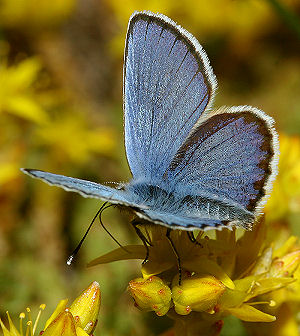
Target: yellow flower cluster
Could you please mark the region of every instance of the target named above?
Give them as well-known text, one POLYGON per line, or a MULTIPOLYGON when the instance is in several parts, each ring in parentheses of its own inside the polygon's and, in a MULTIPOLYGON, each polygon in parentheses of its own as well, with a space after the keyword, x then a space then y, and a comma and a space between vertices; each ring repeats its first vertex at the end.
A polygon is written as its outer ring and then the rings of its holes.
MULTIPOLYGON (((134 10, 148 10, 163 13, 170 17, 176 17, 182 21, 178 22, 189 29, 194 32, 195 36, 201 34, 202 43, 207 37, 216 36, 229 36, 232 48, 236 53, 243 54, 249 50, 250 45, 254 42, 256 38, 267 32, 276 22, 276 17, 270 9, 270 4, 266 1, 256 1, 250 0, 236 1, 226 0, 204 1, 190 0, 183 2, 168 0, 153 1, 153 0, 142 1, 138 0, 128 0, 124 3, 117 0, 110 0, 105 2, 113 11, 121 27, 127 27, 128 18, 134 10), (263 23, 265 29, 261 29, 263 23)), ((121 55, 124 43, 124 31, 112 42, 112 49, 115 55, 121 55)), ((296 6, 295 0, 281 0, 287 5, 291 7, 296 6)))
MULTIPOLYGON (((299 212, 300 186, 300 145, 299 138, 280 135, 281 155, 279 166, 279 175, 274 187, 274 191, 266 208, 266 215, 257 222, 253 231, 232 230, 210 231, 204 236, 205 232, 199 232, 196 243, 192 242, 184 231, 172 230, 171 237, 180 258, 182 269, 182 278, 179 284, 178 264, 176 256, 166 236, 166 229, 158 226, 141 227, 150 241, 148 261, 142 266, 142 277, 130 281, 128 289, 137 307, 144 311, 153 311, 159 316, 167 314, 176 321, 175 326, 176 332, 195 334, 201 330, 202 334, 215 335, 221 330, 224 317, 232 315, 246 322, 272 322, 279 318, 265 334, 297 336, 297 322, 295 317, 300 305, 300 245, 296 236, 291 235, 285 220, 292 211, 299 212)), ((113 251, 92 261, 90 266, 122 259, 145 259, 145 250, 143 245, 130 245, 113 251)))
MULTIPOLYGON (((101 296, 98 283, 94 281, 87 289, 83 291, 81 295, 74 300, 70 307, 67 307, 68 299, 61 300, 53 313, 46 323, 44 329, 40 334, 44 336, 60 336, 64 335, 73 336, 88 336, 92 334, 97 324, 97 319, 100 307, 101 296)), ((9 329, 6 328, 0 318, 0 325, 3 332, 3 336, 20 336, 29 335, 34 336, 37 330, 37 326, 41 313, 45 308, 44 303, 41 307, 35 322, 32 321, 30 309, 27 308, 28 319, 25 330, 23 332, 23 324, 22 322, 25 317, 24 313, 20 313, 20 330, 18 330, 13 323, 8 313, 9 329)))
POLYGON ((9 46, 3 46, 3 42, 0 49, 8 49, 0 56, 0 109, 1 123, 3 131, 0 140, 1 153, 0 158, 0 185, 12 181, 20 174, 19 169, 24 153, 24 128, 29 136, 29 129, 21 122, 24 121, 35 126, 45 124, 49 119, 47 114, 41 103, 41 98, 36 87, 41 68, 41 64, 38 58, 29 58, 9 65, 5 54, 8 52, 9 46), (17 122, 15 117, 19 118, 20 122, 17 122))
POLYGON ((50 115, 49 111, 57 108, 60 92, 53 92, 42 85, 41 75, 42 63, 37 57, 28 58, 9 65, 5 55, 0 55, 0 92, 0 112, 3 128, 0 140, 0 145, 2 149, 0 157, 0 185, 12 181, 20 175, 19 167, 24 166, 24 161, 28 159, 27 143, 31 144, 30 152, 40 155, 40 149, 48 149, 49 160, 62 163, 74 162, 81 163, 89 159, 91 152, 108 156, 112 156, 115 149, 115 137, 114 132, 111 128, 102 126, 92 129, 83 113, 79 113, 69 106, 64 106, 64 113, 50 115))
POLYGON ((62 22, 73 10, 75 6, 75 0, 51 0, 53 1, 41 0, 37 1, 33 0, 2 0, 0 7, 0 17, 1 25, 6 27, 21 28, 26 27, 27 30, 30 29, 46 27, 52 26, 62 22))
POLYGON ((1 61, 0 72, 0 113, 10 113, 36 123, 44 123, 48 121, 48 116, 40 102, 41 100, 35 87, 41 68, 41 62, 36 58, 28 58, 15 64, 9 66, 7 63, 7 59, 3 58, 1 61))
MULTIPOLYGON (((215 232, 215 236, 210 232, 205 237, 203 231, 198 234, 197 243, 191 241, 185 231, 173 230, 171 236, 180 257, 182 268, 182 278, 179 284, 179 279, 177 259, 169 242, 165 235, 165 228, 157 226, 151 226, 147 228, 147 237, 151 237, 148 260, 142 267, 143 277, 130 281, 128 289, 135 302, 136 306, 145 311, 153 311, 160 316, 167 314, 187 330, 191 328, 211 328, 220 329, 222 319, 228 315, 233 315, 244 321, 253 322, 271 322, 275 320, 275 316, 269 314, 256 307, 262 305, 276 307, 278 302, 271 298, 267 300, 261 297, 296 282, 295 273, 300 263, 300 248, 295 237, 291 237, 287 242, 278 248, 273 248, 273 243, 266 242, 266 226, 262 219, 256 225, 253 231, 242 232, 224 230, 215 232), (191 317, 185 319, 186 314, 191 317)), ((115 260, 138 258, 143 258, 145 253, 144 246, 125 246, 126 251, 120 248, 91 262, 90 266, 115 260)))

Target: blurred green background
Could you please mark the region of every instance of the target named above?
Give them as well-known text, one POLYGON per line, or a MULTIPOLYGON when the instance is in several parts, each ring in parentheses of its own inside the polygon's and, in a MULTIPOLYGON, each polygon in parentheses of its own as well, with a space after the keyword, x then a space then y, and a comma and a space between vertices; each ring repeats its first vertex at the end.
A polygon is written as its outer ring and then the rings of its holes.
MULTIPOLYGON (((291 135, 299 147, 300 123, 300 2, 296 0, 193 0, 185 1, 159 0, 127 0, 1 0, 0 5, 0 309, 0 316, 4 317, 6 309, 15 317, 28 305, 35 311, 41 302, 47 304, 46 318, 61 298, 74 298, 93 280, 99 281, 102 292, 102 304, 97 335, 157 335, 171 325, 167 318, 156 318, 153 313, 143 314, 136 309, 126 291, 128 281, 139 275, 139 263, 134 261, 118 262, 89 269, 84 268, 88 261, 116 247, 114 243, 96 223, 73 265, 68 268, 66 261, 102 202, 86 199, 32 179, 20 173, 19 167, 35 168, 100 182, 125 181, 130 178, 123 145, 122 82, 123 49, 128 20, 133 10, 149 10, 166 14, 193 34, 206 50, 220 85, 214 106, 247 104, 259 107, 275 118, 279 133, 291 135)), ((137 239, 126 216, 112 208, 103 214, 104 223, 122 244, 135 243, 137 239)), ((299 217, 300 198, 296 198, 295 212, 290 210, 288 220, 295 232, 299 231, 295 224, 299 217)), ((227 334, 233 336, 234 330, 242 336, 241 326, 236 324, 227 334)))

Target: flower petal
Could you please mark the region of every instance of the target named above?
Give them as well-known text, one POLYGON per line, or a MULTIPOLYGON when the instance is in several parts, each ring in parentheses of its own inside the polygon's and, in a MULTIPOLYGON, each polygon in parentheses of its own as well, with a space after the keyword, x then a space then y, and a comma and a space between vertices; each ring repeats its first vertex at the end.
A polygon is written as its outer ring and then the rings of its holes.
POLYGON ((191 260, 185 261, 183 263, 183 267, 188 269, 188 270, 200 273, 210 274, 217 278, 218 279, 227 287, 232 289, 236 288, 233 282, 230 278, 217 263, 203 256, 204 257, 199 257, 191 260))
POLYGON ((265 279, 258 280, 255 284, 255 286, 251 291, 245 300, 246 301, 247 301, 252 298, 257 296, 263 294, 279 289, 286 286, 295 281, 295 279, 291 278, 263 278, 265 279))
POLYGON ((166 261, 162 260, 161 262, 157 262, 152 260, 149 260, 146 264, 142 265, 141 271, 144 279, 145 278, 146 279, 150 277, 161 273, 173 267, 174 265, 173 261, 167 260, 166 261))
POLYGON ((262 254, 258 259, 255 264, 254 268, 251 270, 251 274, 253 275, 257 275, 265 273, 268 271, 269 271, 272 261, 273 250, 272 247, 269 247, 265 249, 262 254))
POLYGON ((82 328, 78 327, 76 327, 76 332, 77 336, 89 336, 89 334, 85 332, 82 328))
POLYGON ((75 321, 71 313, 66 308, 66 310, 57 316, 44 331, 43 336, 77 336, 76 332, 75 321))
POLYGON ((88 267, 94 266, 100 264, 104 264, 109 263, 115 261, 133 259, 144 259, 145 257, 145 247, 142 245, 128 245, 123 248, 118 248, 114 250, 95 259, 88 263, 88 267))
POLYGON ((9 324, 10 330, 10 336, 20 336, 20 334, 17 329, 14 325, 12 321, 8 312, 6 312, 8 317, 9 324))
POLYGON ((247 304, 244 304, 237 308, 230 308, 226 309, 227 312, 235 316, 244 321, 253 322, 272 322, 276 320, 276 317, 265 313, 257 309, 252 306, 247 304))
POLYGON ((275 250, 273 254, 273 258, 279 257, 278 258, 282 257, 290 252, 296 244, 299 239, 299 238, 295 236, 290 236, 287 241, 279 248, 275 250))
POLYGON ((59 302, 55 310, 47 321, 44 328, 45 330, 55 318, 66 309, 66 304, 67 306, 68 299, 64 299, 59 302))
POLYGON ((10 332, 9 331, 5 326, 2 321, 0 317, 0 325, 2 329, 3 333, 4 336, 10 336, 10 332))
POLYGON ((298 267, 300 263, 300 250, 298 250, 290 253, 280 258, 274 259, 270 269, 270 276, 275 277, 280 277, 284 276, 285 277, 292 276, 298 267))

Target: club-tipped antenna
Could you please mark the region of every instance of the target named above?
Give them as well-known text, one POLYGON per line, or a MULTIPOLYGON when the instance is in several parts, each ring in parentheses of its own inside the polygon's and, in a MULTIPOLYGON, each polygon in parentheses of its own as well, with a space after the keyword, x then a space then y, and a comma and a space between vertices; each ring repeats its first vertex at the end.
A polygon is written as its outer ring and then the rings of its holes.
POLYGON ((99 216, 99 220, 102 227, 111 238, 116 242, 118 246, 128 253, 130 253, 126 248, 119 243, 116 239, 108 230, 104 225, 102 221, 102 217, 101 216, 103 211, 108 208, 114 205, 111 204, 107 205, 108 202, 105 202, 100 208, 97 212, 86 231, 84 235, 77 246, 72 253, 68 258, 66 263, 70 266, 81 247, 83 243, 93 224, 98 216, 99 216))
POLYGON ((98 216, 104 209, 107 203, 106 201, 100 208, 97 212, 90 224, 86 231, 84 235, 77 246, 72 253, 68 258, 66 263, 68 264, 66 265, 71 265, 71 264, 81 247, 84 241, 92 226, 98 216))

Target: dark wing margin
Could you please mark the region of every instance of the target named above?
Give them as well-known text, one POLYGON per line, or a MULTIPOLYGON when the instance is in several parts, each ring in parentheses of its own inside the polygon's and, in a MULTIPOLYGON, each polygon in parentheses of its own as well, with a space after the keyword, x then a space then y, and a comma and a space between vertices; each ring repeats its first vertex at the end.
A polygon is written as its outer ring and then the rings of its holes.
POLYGON ((128 162, 134 178, 153 183, 160 181, 164 173, 178 149, 182 144, 201 115, 206 114, 213 101, 217 85, 216 79, 205 52, 199 43, 191 34, 164 15, 145 12, 136 12, 131 16, 128 27, 125 49, 124 64, 124 112, 125 144, 128 162))
POLYGON ((250 106, 238 106, 229 108, 221 108, 195 127, 193 131, 180 148, 165 173, 165 178, 172 181, 180 188, 188 190, 192 194, 203 194, 208 193, 225 200, 232 200, 242 205, 246 209, 256 215, 260 214, 272 187, 272 183, 276 176, 279 154, 278 136, 273 126, 274 121, 262 111, 250 106))

